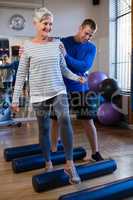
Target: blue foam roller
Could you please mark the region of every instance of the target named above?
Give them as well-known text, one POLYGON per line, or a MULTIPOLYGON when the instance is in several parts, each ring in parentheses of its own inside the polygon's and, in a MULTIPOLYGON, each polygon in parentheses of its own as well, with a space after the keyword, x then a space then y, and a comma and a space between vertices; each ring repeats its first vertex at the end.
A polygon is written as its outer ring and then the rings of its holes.
MULTIPOLYGON (((30 144, 32 145, 27 145, 16 147, 12 147, 4 149, 4 157, 6 161, 10 161, 17 158, 27 156, 38 154, 42 153, 42 152, 41 148, 39 144, 30 144)), ((58 151, 62 151, 63 150, 63 146, 60 142, 57 146, 58 151)))
MULTIPOLYGON (((55 171, 54 171, 33 176, 32 179, 32 184, 36 192, 40 192, 49 190, 63 186, 68 185, 69 183, 69 178, 67 174, 65 174, 63 169, 55 171)), ((83 165, 77 167, 77 171, 81 179, 81 181, 86 180, 97 177, 112 173, 112 172, 116 170, 117 166, 115 160, 109 159, 111 160, 104 160, 96 163, 83 165)))
POLYGON ((106 184, 91 188, 83 190, 78 192, 74 192, 66 195, 62 195, 59 199, 60 200, 121 200, 126 198, 129 197, 133 196, 133 177, 128 177, 130 178, 125 178, 118 181, 113 182, 106 184))
MULTIPOLYGON (((45 160, 44 156, 41 155, 43 154, 41 154, 37 155, 29 156, 12 160, 12 167, 14 172, 17 173, 23 172, 36 169, 43 168, 45 167, 45 160)), ((65 163, 65 156, 63 151, 56 151, 58 152, 51 153, 51 158, 52 162, 54 165, 61 164, 65 163)), ((79 160, 85 157, 86 153, 85 149, 81 147, 75 147, 73 151, 73 156, 74 160, 79 160)))

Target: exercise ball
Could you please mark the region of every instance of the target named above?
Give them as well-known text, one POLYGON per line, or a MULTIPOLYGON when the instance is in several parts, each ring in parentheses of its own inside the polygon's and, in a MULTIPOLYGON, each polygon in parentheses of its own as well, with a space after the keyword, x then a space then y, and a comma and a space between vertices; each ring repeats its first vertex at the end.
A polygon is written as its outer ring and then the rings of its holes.
POLYGON ((98 107, 102 104, 106 102, 105 98, 103 96, 98 93, 98 107))
POLYGON ((98 90, 102 96, 106 99, 106 101, 110 102, 113 95, 119 88, 116 80, 115 80, 111 78, 108 78, 104 80, 99 84, 99 89, 98 90))
POLYGON ((105 103, 103 103, 98 109, 97 115, 98 119, 99 120, 101 124, 106 125, 115 125, 119 120, 120 122, 121 117, 121 113, 117 110, 114 104, 107 102, 105 103))
POLYGON ((123 99, 121 94, 116 94, 118 95, 114 95, 112 98, 112 103, 116 105, 116 107, 119 107, 117 108, 122 109, 122 99, 123 99))
POLYGON ((106 74, 105 73, 100 71, 95 71, 97 72, 93 72, 88 75, 88 82, 90 89, 91 90, 97 92, 98 90, 98 85, 104 80, 108 78, 106 74))

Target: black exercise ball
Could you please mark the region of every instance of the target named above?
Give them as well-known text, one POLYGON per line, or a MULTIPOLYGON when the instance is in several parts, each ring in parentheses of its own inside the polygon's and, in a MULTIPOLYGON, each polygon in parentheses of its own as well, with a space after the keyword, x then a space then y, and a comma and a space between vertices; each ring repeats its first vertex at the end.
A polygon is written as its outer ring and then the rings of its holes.
POLYGON ((119 88, 116 80, 115 80, 111 78, 108 78, 104 80, 99 84, 99 90, 100 94, 104 97, 107 102, 110 102, 111 100, 111 99, 115 93, 119 88))
POLYGON ((115 106, 119 108, 120 109, 122 109, 122 95, 120 94, 116 94, 118 95, 114 95, 112 98, 112 103, 116 105, 115 106))

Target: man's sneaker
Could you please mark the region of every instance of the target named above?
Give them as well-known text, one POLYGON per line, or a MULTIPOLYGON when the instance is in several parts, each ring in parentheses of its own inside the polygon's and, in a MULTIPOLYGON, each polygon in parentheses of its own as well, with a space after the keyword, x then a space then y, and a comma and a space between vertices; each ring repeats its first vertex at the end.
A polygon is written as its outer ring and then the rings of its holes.
POLYGON ((64 171, 69 177, 69 180, 70 184, 78 184, 82 181, 81 180, 74 165, 69 168, 65 168, 64 171))
POLYGON ((96 154, 92 154, 91 158, 92 160, 97 162, 100 161, 104 160, 104 159, 99 152, 94 153, 96 154))

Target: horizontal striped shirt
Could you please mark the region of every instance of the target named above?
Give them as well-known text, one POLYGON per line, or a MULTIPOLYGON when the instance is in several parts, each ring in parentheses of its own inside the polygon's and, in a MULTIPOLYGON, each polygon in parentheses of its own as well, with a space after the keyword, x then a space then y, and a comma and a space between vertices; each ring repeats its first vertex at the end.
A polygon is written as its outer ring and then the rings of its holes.
POLYGON ((59 39, 54 41, 43 44, 35 43, 29 41, 28 43, 24 45, 23 53, 22 53, 17 73, 16 81, 14 90, 13 99, 13 103, 18 103, 19 101, 20 94, 24 84, 25 79, 29 71, 29 75, 30 95, 31 103, 41 102, 49 99, 60 94, 66 94, 66 87, 65 87, 62 75, 72 80, 79 81, 79 76, 73 73, 67 68, 65 60, 63 54, 61 53, 60 46, 61 43, 59 39))

